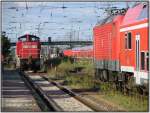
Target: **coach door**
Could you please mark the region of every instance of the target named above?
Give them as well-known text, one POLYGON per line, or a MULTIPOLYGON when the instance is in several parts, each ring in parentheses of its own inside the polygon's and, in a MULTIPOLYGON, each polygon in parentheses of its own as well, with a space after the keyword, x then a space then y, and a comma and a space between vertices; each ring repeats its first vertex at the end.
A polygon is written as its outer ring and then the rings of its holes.
POLYGON ((136 56, 135 54, 136 60, 136 71, 139 71, 140 69, 140 35, 138 33, 136 36, 136 56))

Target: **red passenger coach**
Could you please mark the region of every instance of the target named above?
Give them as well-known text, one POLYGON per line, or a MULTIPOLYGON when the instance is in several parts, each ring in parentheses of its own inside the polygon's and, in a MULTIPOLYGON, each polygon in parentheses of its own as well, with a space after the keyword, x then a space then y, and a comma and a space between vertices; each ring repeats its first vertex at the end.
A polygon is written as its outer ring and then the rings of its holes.
POLYGON ((83 58, 93 58, 93 46, 87 46, 83 47, 79 47, 71 49, 65 50, 63 51, 64 55, 70 57, 83 58))
POLYGON ((105 19, 99 24, 95 26, 93 30, 94 40, 94 58, 96 71, 96 75, 100 77, 100 79, 107 80, 109 78, 107 73, 109 72, 107 71, 119 71, 120 69, 119 57, 120 45, 120 34, 119 29, 120 31, 120 25, 122 21, 123 17, 122 15, 117 15, 119 16, 111 16, 105 19))
POLYGON ((120 59, 121 71, 126 74, 134 75, 136 83, 138 84, 142 84, 148 81, 148 77, 149 61, 148 56, 149 58, 148 47, 148 7, 149 6, 141 4, 133 8, 129 9, 124 17, 123 21, 120 27, 121 44, 120 59))
POLYGON ((21 67, 22 68, 29 67, 31 66, 35 68, 39 68, 40 66, 40 47, 41 49, 40 41, 39 37, 37 37, 33 35, 25 34, 27 35, 22 36, 18 38, 18 42, 16 44, 16 50, 17 62, 17 66, 21 67))
POLYGON ((143 84, 148 82, 149 60, 148 45, 149 47, 148 38, 148 5, 144 4, 139 4, 132 8, 129 8, 125 14, 126 15, 117 15, 109 17, 103 20, 100 24, 95 26, 93 30, 94 42, 94 59, 95 63, 96 75, 98 77, 102 80, 105 81, 109 80, 114 79, 118 81, 126 81, 126 84, 129 79, 134 77, 135 79, 136 84, 143 84), (112 73, 117 73, 117 74, 116 78, 112 77, 112 73))
POLYGON ((66 50, 63 51, 64 56, 66 56, 70 57, 74 54, 72 54, 72 50, 70 49, 66 50))

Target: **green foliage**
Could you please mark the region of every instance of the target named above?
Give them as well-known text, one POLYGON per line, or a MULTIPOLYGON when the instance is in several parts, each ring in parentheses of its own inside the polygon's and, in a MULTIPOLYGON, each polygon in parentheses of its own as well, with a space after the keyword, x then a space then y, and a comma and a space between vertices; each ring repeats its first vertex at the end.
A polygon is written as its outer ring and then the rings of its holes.
POLYGON ((56 79, 57 72, 56 72, 55 68, 50 68, 52 69, 48 69, 47 74, 48 72, 49 78, 54 79, 56 79))
POLYGON ((10 41, 7 36, 6 36, 4 32, 3 32, 1 36, 1 43, 2 55, 3 53, 4 57, 7 57, 9 55, 10 51, 10 46, 11 48, 10 41))
POLYGON ((139 98, 139 96, 133 96, 135 97, 129 96, 123 95, 123 94, 119 92, 114 92, 114 93, 112 92, 108 92, 110 93, 105 93, 105 95, 103 95, 103 98, 115 104, 120 106, 121 107, 122 107, 128 111, 133 111, 131 112, 137 111, 141 111, 145 112, 148 111, 148 98, 139 98))
POLYGON ((51 66, 52 64, 53 67, 58 66, 61 62, 62 59, 60 58, 53 58, 46 61, 46 62, 48 66, 51 66))
POLYGON ((53 78, 58 79, 63 79, 65 81, 66 85, 68 85, 74 88, 93 88, 94 86, 94 81, 93 83, 94 76, 93 65, 91 61, 87 60, 85 60, 77 61, 73 63, 73 59, 68 58, 64 58, 59 65, 48 70, 49 76, 49 77, 55 79, 53 78), (84 68, 81 71, 82 74, 78 74, 77 72, 73 73, 69 72, 73 70, 80 67, 84 68))
POLYGON ((65 80, 67 81, 67 85, 68 85, 73 88, 78 88, 81 89, 79 88, 84 89, 92 89, 94 86, 94 84, 92 76, 87 75, 79 76, 81 75, 72 74, 68 76, 66 76, 65 80))
MULTIPOLYGON (((59 64, 55 67, 52 68, 48 70, 49 76, 49 77, 58 80, 59 78, 60 82, 62 79, 65 86, 66 85, 73 89, 77 89, 82 90, 86 89, 89 90, 95 90, 96 88, 96 92, 98 89, 98 93, 104 99, 108 101, 113 103, 121 108, 123 108, 127 110, 128 111, 147 111, 148 107, 148 99, 145 98, 141 99, 139 97, 133 96, 127 96, 117 91, 113 88, 115 84, 114 83, 102 82, 95 82, 94 84, 94 69, 92 61, 83 59, 83 60, 73 62, 69 59, 67 58, 65 58, 61 60, 60 64, 59 64), (69 71, 79 67, 82 67, 81 73, 77 72, 71 72, 69 71)), ((112 75, 115 76, 116 76, 116 74, 112 75)))
POLYGON ((67 62, 63 62, 62 60, 62 62, 59 66, 58 64, 57 71, 57 75, 65 77, 63 76, 65 76, 69 74, 69 70, 70 72, 73 68, 73 66, 69 60, 67 62))
POLYGON ((66 60, 66 58, 64 62, 64 60, 59 61, 59 60, 54 59, 55 65, 54 67, 54 63, 52 68, 49 68, 48 72, 51 77, 52 74, 53 78, 55 76, 53 76, 54 74, 57 79, 60 78, 64 77, 69 74, 69 71, 73 69, 73 64, 69 61, 71 60, 66 60))

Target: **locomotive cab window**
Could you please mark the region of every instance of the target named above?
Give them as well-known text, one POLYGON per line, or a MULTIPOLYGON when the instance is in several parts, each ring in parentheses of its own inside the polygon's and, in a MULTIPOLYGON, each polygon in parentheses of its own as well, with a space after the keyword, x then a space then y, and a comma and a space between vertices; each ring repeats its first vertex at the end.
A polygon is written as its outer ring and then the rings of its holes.
POLYGON ((32 41, 37 41, 37 39, 36 38, 32 38, 32 41))
POLYGON ((18 38, 19 41, 25 42, 26 41, 26 37, 21 37, 23 38, 18 38))
POLYGON ((32 37, 32 41, 35 42, 33 41, 38 41, 40 40, 36 37, 32 37))
POLYGON ((32 36, 29 38, 31 39, 29 40, 35 42, 33 41, 38 41, 40 40, 36 37, 32 36))

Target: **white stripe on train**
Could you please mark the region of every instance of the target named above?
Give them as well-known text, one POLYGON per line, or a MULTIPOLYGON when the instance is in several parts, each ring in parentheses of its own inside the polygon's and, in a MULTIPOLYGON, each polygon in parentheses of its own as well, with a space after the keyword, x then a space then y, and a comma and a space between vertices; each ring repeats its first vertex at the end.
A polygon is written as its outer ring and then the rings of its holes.
POLYGON ((133 72, 134 74, 136 84, 143 84, 142 78, 144 80, 148 80, 148 72, 142 71, 141 70, 139 71, 134 70, 134 67, 132 66, 121 66, 121 71, 124 72, 133 72))
POLYGON ((137 29, 148 27, 148 23, 145 23, 141 24, 133 26, 122 28, 121 27, 120 32, 123 32, 137 29))

